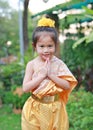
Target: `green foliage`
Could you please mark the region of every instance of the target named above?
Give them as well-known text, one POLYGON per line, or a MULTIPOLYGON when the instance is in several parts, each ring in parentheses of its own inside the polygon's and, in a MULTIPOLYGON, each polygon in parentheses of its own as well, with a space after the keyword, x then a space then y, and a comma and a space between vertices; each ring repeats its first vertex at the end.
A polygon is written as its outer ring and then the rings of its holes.
POLYGON ((19 94, 14 94, 14 90, 15 91, 17 87, 21 87, 22 86, 24 71, 24 67, 26 67, 22 64, 18 62, 14 63, 13 63, 3 66, 0 67, 1 71, 0 80, 1 78, 0 84, 1 82, 0 87, 0 98, 1 98, 3 103, 6 104, 12 104, 13 107, 18 108, 22 108, 24 104, 24 103, 28 97, 29 96, 29 92, 28 94, 24 94, 23 92, 22 96, 17 95, 19 94))
POLYGON ((1 9, 0 18, 0 49, 1 49, 0 53, 0 57, 4 57, 8 55, 9 54, 11 54, 18 55, 15 53, 19 51, 19 37, 18 26, 17 22, 18 24, 18 12, 12 9, 11 8, 8 4, 8 2, 6 1, 1 0, 0 3, 0 11, 1 9), (11 46, 8 46, 7 43, 9 41, 11 41, 12 45, 11 43, 11 46))
POLYGON ((34 58, 34 52, 32 44, 31 44, 27 47, 29 48, 25 51, 24 60, 24 65, 26 66, 27 63, 34 58))
POLYGON ((3 91, 3 96, 1 97, 3 104, 7 104, 7 105, 11 104, 13 108, 15 108, 20 109, 18 108, 22 109, 23 106, 28 97, 32 94, 30 93, 24 93, 21 95, 16 94, 14 93, 16 89, 18 86, 12 86, 10 91, 3 91))
POLYGON ((87 93, 82 90, 81 90, 77 92, 73 92, 73 93, 70 97, 69 101, 67 105, 67 110, 69 115, 70 125, 70 130, 81 130, 79 129, 84 130, 92 130, 93 128, 93 104, 92 106, 93 102, 93 95, 89 92, 87 92, 87 93))
POLYGON ((86 45, 86 43, 84 42, 77 47, 78 48, 74 49, 71 47, 74 46, 75 41, 71 39, 66 39, 68 40, 65 40, 64 44, 60 45, 62 46, 61 53, 62 60, 66 63, 77 79, 78 81, 78 86, 80 87, 81 84, 84 84, 85 90, 90 90, 92 93, 92 86, 93 88, 92 84, 93 80, 92 76, 88 76, 92 78, 87 78, 87 73, 88 75, 91 73, 88 73, 89 70, 92 71, 93 63, 93 42, 89 43, 91 44, 86 45))
MULTIPOLYGON (((74 43, 73 48, 75 48, 79 45, 84 42, 87 44, 85 45, 91 44, 89 43, 93 42, 93 32, 92 30, 88 36, 85 36, 80 39, 76 42, 74 43)), ((93 15, 93 10, 86 8, 88 7, 83 7, 84 11, 85 9, 85 14, 84 12, 85 16, 92 18, 90 19, 93 19, 92 13, 93 15), (87 14, 88 14, 88 15, 87 16, 87 14)))
POLYGON ((70 24, 75 24, 76 22, 76 24, 81 22, 82 18, 83 19, 88 17, 83 14, 85 13, 80 13, 82 14, 70 14, 66 16, 62 19, 60 21, 60 28, 63 30, 69 28, 70 24))
POLYGON ((11 74, 12 76, 13 73, 20 72, 24 69, 24 65, 19 62, 16 62, 2 66, 1 67, 1 71, 2 75, 7 76, 9 76, 11 74))
MULTIPOLYGON (((92 93, 92 87, 93 89, 92 83, 93 81, 92 74, 88 73, 90 70, 92 73, 93 65, 93 57, 92 59, 93 55, 93 32, 92 30, 88 36, 84 36, 84 34, 82 34, 82 31, 83 29, 81 25, 80 28, 76 28, 78 29, 78 34, 77 32, 76 36, 72 34, 68 33, 67 35, 66 33, 67 38, 64 42, 64 44, 62 46, 61 54, 62 58, 66 63, 75 75, 78 80, 79 84, 78 83, 79 87, 81 84, 85 84, 85 88, 86 90, 90 90, 92 93), (77 41, 75 40, 72 39, 72 36, 75 39, 75 38, 79 39, 77 41), (87 72, 89 76, 88 77, 92 77, 91 78, 87 78, 87 76, 87 72)), ((62 29, 69 28, 69 26, 71 23, 71 21, 75 21, 73 22, 75 23, 79 22, 77 23, 81 24, 81 19, 86 17, 86 18, 88 17, 92 19, 93 19, 92 13, 93 15, 93 10, 91 10, 85 7, 82 8, 86 10, 86 11, 80 14, 75 16, 76 15, 66 15, 68 16, 61 20, 60 21, 60 26, 62 29), (74 16, 76 17, 73 17, 74 16)))
POLYGON ((74 45, 74 40, 70 39, 66 39, 68 40, 65 40, 64 44, 61 45, 61 57, 64 62, 69 66, 72 71, 74 71, 74 70, 76 67, 77 64, 78 66, 77 62, 76 58, 77 60, 76 50, 73 50, 72 47, 73 43, 74 45))
POLYGON ((6 65, 1 66, 0 71, 1 76, 0 74, 1 83, 2 82, 5 89, 5 90, 9 90, 10 89, 12 85, 18 85, 18 86, 22 84, 23 76, 24 72, 24 68, 25 66, 19 62, 16 62, 6 65))
POLYGON ((89 35, 81 38, 76 42, 74 43, 73 48, 74 49, 78 47, 81 43, 85 42, 85 44, 86 46, 92 42, 93 42, 93 30, 89 35))
MULTIPOLYGON (((82 7, 85 11, 85 16, 86 14, 93 15, 93 10, 90 9, 84 6, 82 7)), ((91 18, 93 18, 92 15, 91 18)))

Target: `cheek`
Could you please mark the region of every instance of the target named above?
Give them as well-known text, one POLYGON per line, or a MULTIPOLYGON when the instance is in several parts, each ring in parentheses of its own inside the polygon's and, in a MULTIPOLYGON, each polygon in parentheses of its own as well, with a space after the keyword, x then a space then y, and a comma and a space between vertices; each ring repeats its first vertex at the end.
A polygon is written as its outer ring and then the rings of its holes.
POLYGON ((55 48, 52 48, 51 51, 51 53, 54 53, 55 52, 55 48))
POLYGON ((42 53, 41 49, 37 48, 36 47, 36 52, 40 54, 41 53, 42 53))

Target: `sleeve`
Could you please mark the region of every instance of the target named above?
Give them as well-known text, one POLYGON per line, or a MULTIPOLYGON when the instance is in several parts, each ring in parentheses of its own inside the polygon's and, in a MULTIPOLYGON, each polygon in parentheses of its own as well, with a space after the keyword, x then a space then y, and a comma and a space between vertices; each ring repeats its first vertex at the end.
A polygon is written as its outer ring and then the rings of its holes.
POLYGON ((62 62, 60 65, 59 69, 58 70, 58 77, 66 80, 70 83, 70 89, 68 90, 64 90, 60 93, 60 97, 62 101, 66 104, 68 100, 68 98, 73 89, 76 87, 77 83, 78 83, 76 79, 69 69, 68 68, 66 64, 62 62))

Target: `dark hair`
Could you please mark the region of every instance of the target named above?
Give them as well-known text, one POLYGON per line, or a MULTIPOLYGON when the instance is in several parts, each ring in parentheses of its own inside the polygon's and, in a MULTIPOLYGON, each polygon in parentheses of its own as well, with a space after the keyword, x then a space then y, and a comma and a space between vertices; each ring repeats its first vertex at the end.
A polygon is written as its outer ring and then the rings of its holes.
POLYGON ((56 45, 58 41, 58 34, 55 28, 53 27, 43 26, 39 26, 38 28, 37 26, 33 33, 32 37, 32 41, 35 47, 36 45, 36 44, 41 35, 40 33, 42 32, 46 32, 51 34, 50 35, 55 44, 56 45))

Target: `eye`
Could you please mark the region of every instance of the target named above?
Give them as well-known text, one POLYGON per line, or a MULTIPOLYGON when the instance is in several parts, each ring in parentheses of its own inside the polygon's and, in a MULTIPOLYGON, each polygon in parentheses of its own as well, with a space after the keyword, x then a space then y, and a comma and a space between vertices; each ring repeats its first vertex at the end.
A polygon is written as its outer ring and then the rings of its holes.
POLYGON ((53 45, 48 45, 49 48, 53 47, 53 45))
POLYGON ((45 47, 43 46, 45 45, 40 45, 41 48, 45 47))

